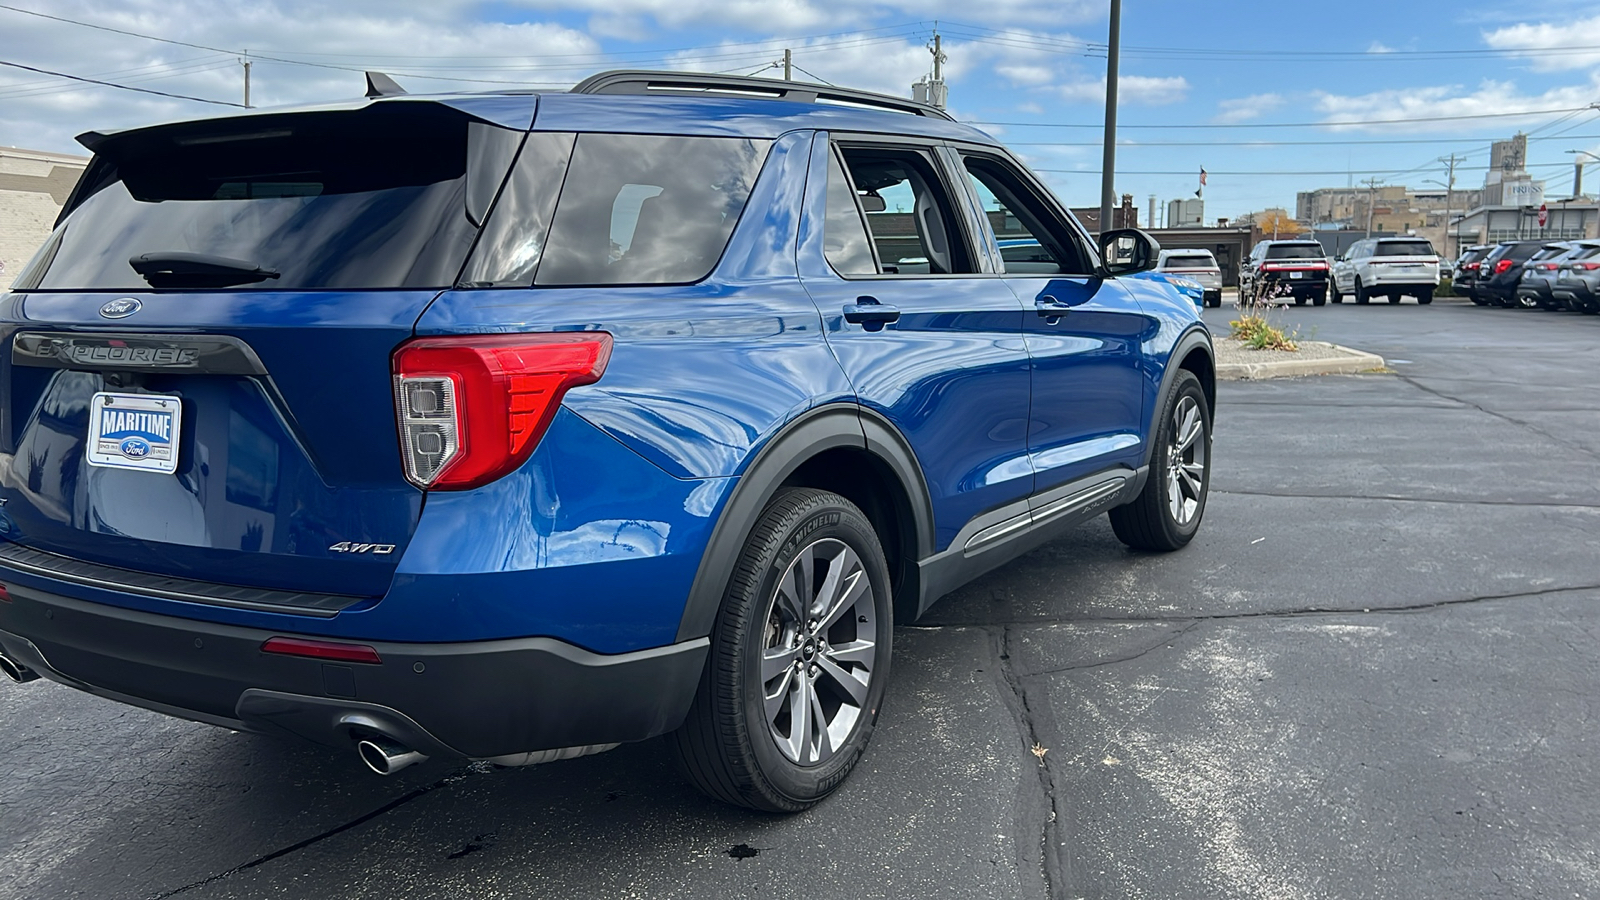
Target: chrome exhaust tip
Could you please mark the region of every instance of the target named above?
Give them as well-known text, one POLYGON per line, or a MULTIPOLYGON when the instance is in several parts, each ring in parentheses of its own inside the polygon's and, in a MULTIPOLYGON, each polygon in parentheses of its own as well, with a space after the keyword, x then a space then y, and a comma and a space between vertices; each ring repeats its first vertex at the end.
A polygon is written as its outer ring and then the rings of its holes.
POLYGON ((383 736, 374 736, 357 741, 357 752, 364 763, 377 775, 388 776, 417 763, 424 761, 429 757, 383 736))
POLYGON ((20 684, 31 682, 40 678, 38 673, 0 653, 0 672, 14 682, 20 684))

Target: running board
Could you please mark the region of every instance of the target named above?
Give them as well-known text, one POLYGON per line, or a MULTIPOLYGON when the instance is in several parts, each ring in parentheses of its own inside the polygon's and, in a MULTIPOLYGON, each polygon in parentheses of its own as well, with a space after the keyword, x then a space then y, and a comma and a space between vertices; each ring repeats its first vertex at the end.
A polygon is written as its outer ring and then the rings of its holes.
POLYGON ((984 529, 973 535, 963 546, 963 553, 968 556, 980 553, 992 545, 1024 530, 1043 525, 1060 518, 1083 510, 1102 500, 1120 493, 1127 482, 1126 478, 1116 477, 1109 480, 1056 500, 984 529))

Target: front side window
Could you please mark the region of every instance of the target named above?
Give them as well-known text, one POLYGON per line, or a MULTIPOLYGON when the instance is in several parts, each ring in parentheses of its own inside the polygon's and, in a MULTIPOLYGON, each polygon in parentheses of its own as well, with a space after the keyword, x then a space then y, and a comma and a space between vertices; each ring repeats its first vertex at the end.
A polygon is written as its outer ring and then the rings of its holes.
POLYGON ((974 273, 975 268, 952 211, 952 206, 928 154, 921 151, 896 148, 841 146, 840 150, 863 209, 870 238, 880 263, 883 275, 937 275, 974 273))
POLYGON ((1089 269, 1077 244, 1068 236, 1068 231, 1019 173, 1000 161, 983 157, 964 157, 964 165, 979 198, 987 224, 994 233, 1000 251, 1006 274, 1037 275, 1085 274, 1089 269))

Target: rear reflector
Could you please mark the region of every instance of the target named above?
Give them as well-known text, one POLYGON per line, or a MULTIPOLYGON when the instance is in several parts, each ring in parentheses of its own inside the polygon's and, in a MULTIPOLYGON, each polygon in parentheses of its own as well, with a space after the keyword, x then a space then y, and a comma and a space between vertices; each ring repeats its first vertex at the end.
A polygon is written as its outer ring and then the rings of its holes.
POLYGON ((394 354, 393 366, 402 455, 408 480, 422 488, 457 490, 476 488, 508 474, 528 459, 553 418, 567 389, 593 383, 601 378, 611 353, 612 337, 603 331, 547 334, 505 334, 423 338, 404 343, 394 354))
POLYGON ((348 662, 380 664, 381 660, 376 650, 370 646, 282 637, 273 637, 264 642, 261 648, 263 652, 289 656, 348 662))
POLYGON ((12 599, 6 586, 0 583, 0 602, 12 602, 12 599))

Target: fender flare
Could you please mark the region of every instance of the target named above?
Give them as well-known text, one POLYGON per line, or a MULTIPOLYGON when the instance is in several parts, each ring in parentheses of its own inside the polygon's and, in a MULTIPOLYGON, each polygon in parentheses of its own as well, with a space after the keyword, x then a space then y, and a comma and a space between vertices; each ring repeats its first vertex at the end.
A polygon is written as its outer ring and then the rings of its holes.
POLYGON ((709 636, 729 581, 748 535, 783 482, 809 459, 829 449, 852 448, 873 453, 895 473, 910 500, 916 557, 908 568, 915 572, 916 561, 931 554, 934 534, 931 503, 921 469, 907 442, 891 424, 874 413, 851 403, 836 403, 810 410, 788 423, 762 447, 741 474, 712 531, 688 595, 677 636, 679 642, 709 636))
MULTIPOLYGON (((1161 382, 1148 421, 1147 437, 1141 465, 1148 467, 1151 463, 1155 447, 1155 439, 1159 424, 1158 420, 1164 405, 1163 401, 1168 394, 1184 359, 1196 348, 1201 348, 1212 362, 1213 373, 1216 365, 1214 349, 1208 333, 1198 325, 1193 325, 1175 342, 1173 350, 1168 354, 1161 382)), ((1215 408, 1209 410, 1214 421, 1215 408)), ((1214 407, 1214 399, 1208 398, 1209 404, 1214 407)))

